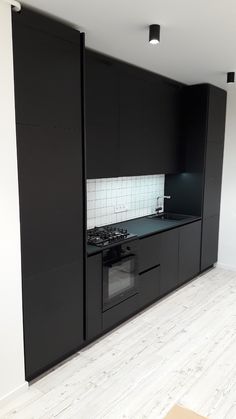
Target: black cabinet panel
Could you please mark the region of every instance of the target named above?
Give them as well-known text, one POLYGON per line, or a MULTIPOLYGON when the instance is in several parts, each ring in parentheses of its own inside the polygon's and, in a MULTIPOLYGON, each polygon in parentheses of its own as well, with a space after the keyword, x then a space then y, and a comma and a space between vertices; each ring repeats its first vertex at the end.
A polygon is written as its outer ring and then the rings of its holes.
POLYGON ((223 159, 224 145, 220 143, 214 142, 209 142, 207 143, 206 152, 205 173, 206 179, 210 177, 221 177, 222 173, 223 159))
POLYGON ((118 94, 119 82, 115 66, 113 62, 93 52, 86 51, 86 132, 87 154, 87 178, 112 177, 119 176, 119 96, 118 94))
POLYGON ((80 279, 82 274, 81 269, 81 261, 68 265, 59 267, 50 271, 41 273, 23 281, 23 297, 25 356, 26 379, 30 380, 43 371, 78 349, 83 341, 83 284, 80 279))
POLYGON ((220 210, 221 186, 222 176, 223 154, 223 144, 215 142, 208 142, 207 147, 206 155, 205 176, 204 200, 203 203, 203 216, 207 217, 219 214, 220 210))
POLYGON ((79 254, 82 260, 83 247, 83 226, 82 219, 83 215, 82 184, 81 141, 80 132, 53 128, 44 128, 18 125, 17 124, 17 139, 20 195, 22 258, 23 274, 24 278, 37 273, 47 271, 72 262, 78 259, 79 254))
POLYGON ((208 125, 208 129, 207 136, 209 142, 216 142, 223 145, 224 143, 225 126, 226 104, 226 92, 223 90, 214 86, 209 86, 209 102, 208 125))
MULTIPOLYGON (((80 33, 76 31, 78 40, 78 43, 69 42, 57 36, 55 36, 53 32, 41 30, 37 27, 28 26, 19 16, 13 16, 14 29, 13 31, 14 53, 15 82, 16 88, 15 92, 16 110, 16 121, 25 124, 74 128, 80 128, 81 120, 78 116, 81 111, 81 99, 80 95, 81 83, 80 73, 81 69, 80 64, 80 33)), ((29 13, 29 19, 34 19, 34 13, 29 13)))
POLYGON ((13 44, 16 106, 16 124, 19 182, 22 259, 25 360, 26 379, 31 379, 71 353, 75 352, 84 341, 84 241, 85 237, 84 224, 84 205, 83 192, 84 188, 81 87, 81 51, 80 32, 24 8, 21 13, 13 13, 13 44))
POLYGON ((92 178, 133 175, 143 175, 161 173, 172 173, 181 171, 182 156, 180 146, 180 119, 181 105, 180 107, 182 85, 171 81, 165 78, 109 57, 87 50, 86 55, 86 123, 87 145, 87 177, 92 178))
POLYGON ((165 201, 165 211, 169 212, 186 214, 191 215, 197 216, 201 216, 202 212, 202 198, 204 182, 204 178, 203 173, 180 173, 182 174, 170 175, 165 176, 165 195, 170 195, 171 199, 165 201))
POLYGON ((145 74, 138 71, 129 72, 124 69, 121 73, 120 78, 120 143, 121 175, 141 175, 174 172, 179 169, 180 156, 179 131, 179 95, 180 91, 179 87, 168 82, 150 79, 145 74))
POLYGON ((175 230, 168 231, 161 234, 161 263, 160 270, 161 268, 160 287, 160 295, 163 295, 177 287, 178 279, 179 255, 179 229, 173 229, 175 230))
POLYGON ((208 103, 209 90, 208 86, 204 84, 205 85, 190 86, 183 88, 182 94, 182 120, 183 118, 182 127, 182 132, 184 139, 184 148, 183 152, 185 160, 185 168, 184 172, 194 174, 203 172, 204 168, 205 148, 207 137, 208 115, 208 103))
POLYGON ((102 254, 97 254, 99 255, 92 256, 87 259, 87 268, 86 291, 86 339, 90 340, 101 334, 102 330, 102 254))
POLYGON ((153 235, 153 236, 139 240, 139 256, 138 260, 139 266, 138 268, 140 274, 141 273, 147 270, 160 264, 161 262, 161 235, 153 235))
POLYGON ((220 210, 221 187, 221 176, 215 178, 213 177, 209 177, 209 178, 205 180, 204 196, 204 200, 203 215, 205 217, 213 216, 214 215, 219 214, 220 210))
POLYGON ((201 271, 202 271, 213 265, 213 264, 217 262, 218 250, 219 223, 219 215, 214 216, 203 219, 202 236, 201 262, 201 271))
POLYGON ((155 111, 152 107, 155 97, 155 92, 151 82, 133 74, 126 74, 125 71, 121 73, 120 90, 120 141, 121 163, 121 171, 122 175, 143 175, 158 172, 156 167, 158 134, 156 128, 158 125, 158 115, 155 119, 155 111))
POLYGON ((160 265, 156 267, 151 269, 144 273, 139 275, 139 301, 140 307, 143 307, 149 304, 154 301, 159 297, 160 293, 160 265))
POLYGON ((179 285, 192 278, 198 274, 200 270, 200 258, 201 236, 201 220, 182 227, 180 228, 179 245, 179 276, 178 283, 179 285))
POLYGON ((138 293, 119 304, 104 312, 102 315, 103 331, 106 331, 117 325, 128 318, 129 317, 133 315, 138 311, 139 307, 139 300, 138 293))

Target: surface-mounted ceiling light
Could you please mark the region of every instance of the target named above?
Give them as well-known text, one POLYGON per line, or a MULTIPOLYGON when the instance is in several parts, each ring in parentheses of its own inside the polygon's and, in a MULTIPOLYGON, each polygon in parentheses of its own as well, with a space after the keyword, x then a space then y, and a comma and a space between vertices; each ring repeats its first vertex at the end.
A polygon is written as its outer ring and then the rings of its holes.
POLYGON ((153 44, 154 45, 158 44, 160 41, 160 25, 156 24, 153 24, 149 26, 149 43, 153 44))
POLYGON ((235 81, 235 72, 228 72, 227 75, 227 82, 228 84, 236 82, 235 81))

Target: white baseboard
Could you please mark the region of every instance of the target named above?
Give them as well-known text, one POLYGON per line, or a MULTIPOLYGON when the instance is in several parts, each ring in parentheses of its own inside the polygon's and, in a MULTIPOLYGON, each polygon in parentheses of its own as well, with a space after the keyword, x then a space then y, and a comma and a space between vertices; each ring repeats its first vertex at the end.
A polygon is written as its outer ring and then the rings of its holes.
POLYGON ((228 270, 235 272, 236 272, 236 266, 232 265, 229 265, 218 262, 216 265, 216 267, 217 267, 228 270))
POLYGON ((28 382, 25 381, 22 385, 16 388, 16 389, 9 393, 4 396, 5 397, 0 398, 0 408, 1 408, 6 404, 10 402, 17 397, 26 391, 27 391, 28 387, 28 382))

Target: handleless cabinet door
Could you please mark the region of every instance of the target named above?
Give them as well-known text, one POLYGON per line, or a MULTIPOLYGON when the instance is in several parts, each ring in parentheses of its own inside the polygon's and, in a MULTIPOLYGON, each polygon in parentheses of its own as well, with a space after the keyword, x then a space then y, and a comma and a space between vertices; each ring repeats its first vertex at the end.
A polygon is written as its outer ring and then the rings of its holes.
POLYGON ((187 225, 180 228, 179 233, 179 276, 178 283, 179 285, 191 279, 199 273, 200 269, 200 257, 201 235, 201 221, 198 221, 187 225))
POLYGON ((179 87, 162 79, 151 77, 145 71, 132 69, 127 70, 124 65, 120 71, 120 147, 121 171, 122 175, 142 175, 164 173, 173 173, 179 170, 180 159, 179 126, 179 102, 180 98, 179 93, 179 87))
POLYGON ((219 225, 219 214, 214 216, 203 219, 202 236, 201 262, 201 271, 203 271, 211 266, 217 262, 218 252, 218 247, 219 225))
POLYGON ((86 339, 91 340, 98 336, 98 335, 102 333, 102 285, 102 253, 96 254, 98 255, 91 256, 87 258, 87 266, 86 289, 86 339))
POLYGON ((97 178, 119 176, 119 109, 118 86, 118 79, 115 65, 111 60, 107 59, 100 55, 87 50, 86 53, 86 131, 87 165, 87 178, 97 178))
POLYGON ((177 287, 178 279, 179 254, 179 228, 173 230, 165 232, 160 234, 161 238, 161 263, 160 268, 161 272, 160 283, 160 295, 163 295, 177 287))
POLYGON ((220 210, 221 187, 222 177, 223 155, 223 144, 216 142, 208 142, 207 147, 206 155, 205 174, 204 199, 203 204, 203 216, 207 217, 219 214, 220 210))
POLYGON ((13 39, 17 134, 22 260, 25 363, 26 378, 30 380, 77 350, 84 342, 84 317, 83 284, 84 266, 83 262, 84 250, 83 165, 81 82, 81 52, 83 47, 80 33, 40 14, 28 11, 25 7, 20 14, 13 13, 13 39))

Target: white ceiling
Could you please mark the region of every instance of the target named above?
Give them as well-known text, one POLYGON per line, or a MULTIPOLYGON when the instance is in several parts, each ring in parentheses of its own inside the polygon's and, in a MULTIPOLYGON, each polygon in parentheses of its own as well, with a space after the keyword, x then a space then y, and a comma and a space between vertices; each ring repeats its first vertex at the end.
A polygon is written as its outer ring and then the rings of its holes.
POLYGON ((69 22, 86 33, 86 45, 91 48, 185 83, 192 84, 202 82, 208 82, 226 88, 226 72, 236 70, 236 0, 231 0, 25 0, 23 3, 69 22), (148 44, 148 24, 157 23, 161 25, 161 43, 156 46, 148 44))

